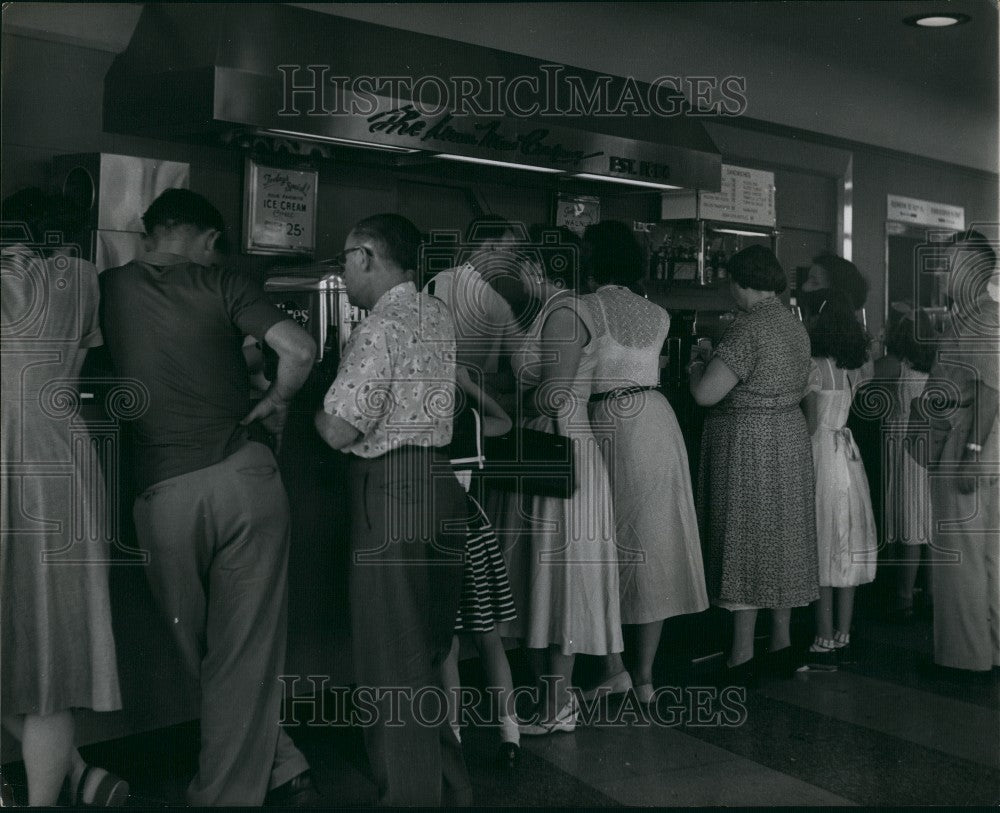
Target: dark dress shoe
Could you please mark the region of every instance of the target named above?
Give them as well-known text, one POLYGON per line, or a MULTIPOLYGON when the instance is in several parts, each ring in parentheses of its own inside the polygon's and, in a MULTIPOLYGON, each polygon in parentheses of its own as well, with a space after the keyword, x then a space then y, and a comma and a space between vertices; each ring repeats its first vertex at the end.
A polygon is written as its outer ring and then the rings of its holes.
POLYGON ((510 742, 502 742, 497 752, 497 763, 500 768, 504 770, 516 770, 520 763, 520 756, 521 750, 518 744, 510 742))
POLYGON ((265 806, 286 807, 309 807, 318 805, 322 798, 313 781, 310 771, 305 771, 289 781, 273 789, 266 794, 264 802, 265 806))
POLYGON ((916 619, 916 615, 913 605, 898 608, 889 613, 889 621, 894 624, 908 625, 913 623, 916 619))
POLYGON ((753 658, 734 666, 725 666, 720 676, 719 683, 720 687, 732 686, 736 686, 748 688, 753 688, 757 683, 757 677, 755 660, 753 658))
POLYGON ((848 665, 857 663, 857 655, 852 644, 846 644, 836 649, 837 658, 839 665, 848 665))
POLYGON ((802 660, 791 646, 768 652, 764 660, 764 666, 766 674, 783 679, 791 679, 802 664, 802 660))

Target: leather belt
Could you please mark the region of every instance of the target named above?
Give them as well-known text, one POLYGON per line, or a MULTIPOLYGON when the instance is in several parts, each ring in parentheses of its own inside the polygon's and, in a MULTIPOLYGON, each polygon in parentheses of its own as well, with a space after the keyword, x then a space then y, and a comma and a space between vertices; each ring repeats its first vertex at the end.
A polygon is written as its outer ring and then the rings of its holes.
POLYGON ((613 389, 605 392, 592 394, 589 399, 590 404, 610 399, 626 397, 643 392, 659 389, 654 386, 633 386, 613 389))

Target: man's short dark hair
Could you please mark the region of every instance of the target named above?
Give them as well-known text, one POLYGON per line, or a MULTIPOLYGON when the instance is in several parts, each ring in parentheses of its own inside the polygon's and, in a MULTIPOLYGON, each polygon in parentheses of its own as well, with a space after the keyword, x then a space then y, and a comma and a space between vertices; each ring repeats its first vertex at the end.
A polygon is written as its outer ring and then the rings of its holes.
POLYGON ((358 222, 351 231, 358 237, 366 237, 377 243, 382 254, 405 271, 415 271, 418 266, 421 235, 416 226, 410 220, 400 215, 387 213, 370 216, 358 222))
POLYGON ((743 288, 761 291, 772 291, 779 294, 787 287, 786 275, 777 258, 771 250, 761 245, 751 245, 734 254, 728 264, 728 271, 731 278, 743 288))
POLYGON ((157 228, 168 229, 185 225, 193 226, 200 231, 211 229, 223 232, 225 227, 222 215, 205 197, 187 189, 168 189, 161 194, 149 207, 141 218, 147 234, 152 235, 157 228))

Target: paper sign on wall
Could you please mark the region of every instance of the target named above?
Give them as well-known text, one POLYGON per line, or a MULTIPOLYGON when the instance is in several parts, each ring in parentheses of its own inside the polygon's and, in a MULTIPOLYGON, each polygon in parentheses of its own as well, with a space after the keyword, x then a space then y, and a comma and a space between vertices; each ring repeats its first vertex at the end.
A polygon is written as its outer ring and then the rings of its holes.
POLYGON ((245 178, 244 221, 245 251, 256 253, 276 253, 313 254, 315 247, 315 232, 318 174, 314 171, 293 170, 262 166, 248 158, 245 178))
POLYGON ((964 208, 956 206, 893 195, 889 195, 887 199, 887 220, 892 221, 911 223, 924 226, 961 230, 965 229, 965 217, 964 208))
POLYGON ((561 194, 557 197, 555 225, 565 227, 582 237, 586 227, 600 221, 600 203, 599 198, 591 196, 572 196, 561 194))
POLYGON ((724 221, 772 227, 776 225, 774 176, 772 172, 750 169, 722 164, 721 192, 700 192, 698 216, 702 219, 724 221))

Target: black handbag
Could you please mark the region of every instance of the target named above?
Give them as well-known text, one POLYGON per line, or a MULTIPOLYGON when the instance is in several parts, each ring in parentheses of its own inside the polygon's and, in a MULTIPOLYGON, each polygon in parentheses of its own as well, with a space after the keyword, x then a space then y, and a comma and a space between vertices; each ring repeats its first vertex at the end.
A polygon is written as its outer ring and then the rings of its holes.
POLYGON ((484 438, 485 467, 481 474, 488 486, 505 491, 514 491, 530 495, 567 499, 573 495, 577 487, 574 464, 574 451, 571 439, 557 434, 516 426, 505 435, 484 438))

